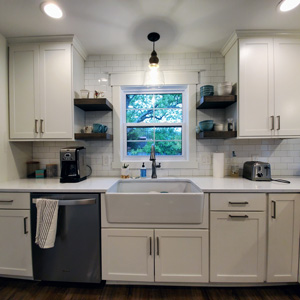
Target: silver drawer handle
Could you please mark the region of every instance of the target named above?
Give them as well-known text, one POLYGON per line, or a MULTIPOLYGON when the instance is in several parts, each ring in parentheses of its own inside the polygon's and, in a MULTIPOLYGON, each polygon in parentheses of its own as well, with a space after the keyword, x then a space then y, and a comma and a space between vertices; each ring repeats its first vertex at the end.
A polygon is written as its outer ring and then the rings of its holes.
POLYGON ((0 200, 0 202, 5 203, 11 203, 15 200, 0 200))
POLYGON ((248 218, 248 215, 229 215, 230 218, 248 218))
MULTIPOLYGON (((95 198, 89 198, 91 199, 87 199, 69 200, 59 200, 59 206, 67 206, 84 205, 88 205, 97 203, 95 198)), ((32 199, 32 203, 35 203, 36 205, 37 199, 32 199)), ((52 199, 55 200, 57 199, 52 199)))
POLYGON ((246 205, 250 203, 246 201, 244 202, 230 202, 229 200, 229 204, 234 205, 246 205))

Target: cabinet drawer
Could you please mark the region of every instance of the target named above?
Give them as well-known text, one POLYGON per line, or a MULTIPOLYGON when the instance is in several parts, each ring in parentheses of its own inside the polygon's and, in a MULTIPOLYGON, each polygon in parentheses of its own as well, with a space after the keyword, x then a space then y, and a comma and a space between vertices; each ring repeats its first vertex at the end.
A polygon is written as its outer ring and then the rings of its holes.
POLYGON ((210 210, 229 211, 266 211, 266 194, 246 193, 211 193, 210 196, 210 210))
POLYGON ((0 193, 0 209, 30 209, 30 194, 28 193, 0 193))

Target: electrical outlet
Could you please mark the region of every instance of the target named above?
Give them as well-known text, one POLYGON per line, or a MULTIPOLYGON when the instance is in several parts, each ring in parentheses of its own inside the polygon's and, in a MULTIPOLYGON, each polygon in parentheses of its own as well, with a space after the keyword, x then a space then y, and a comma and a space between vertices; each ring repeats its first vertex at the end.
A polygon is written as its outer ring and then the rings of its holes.
POLYGON ((209 154, 202 154, 201 157, 201 163, 204 164, 211 164, 211 155, 209 154))
POLYGON ((109 156, 107 155, 103 155, 103 166, 109 166, 109 156))

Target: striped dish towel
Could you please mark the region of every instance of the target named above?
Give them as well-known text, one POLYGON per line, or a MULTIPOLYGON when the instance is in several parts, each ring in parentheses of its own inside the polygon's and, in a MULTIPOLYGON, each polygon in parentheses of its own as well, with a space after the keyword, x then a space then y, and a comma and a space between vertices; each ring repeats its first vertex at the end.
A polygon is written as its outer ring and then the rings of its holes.
POLYGON ((56 236, 57 226, 58 210, 58 206, 59 200, 47 199, 40 198, 36 200, 37 214, 37 224, 35 242, 40 248, 45 249, 54 247, 55 240, 56 236))

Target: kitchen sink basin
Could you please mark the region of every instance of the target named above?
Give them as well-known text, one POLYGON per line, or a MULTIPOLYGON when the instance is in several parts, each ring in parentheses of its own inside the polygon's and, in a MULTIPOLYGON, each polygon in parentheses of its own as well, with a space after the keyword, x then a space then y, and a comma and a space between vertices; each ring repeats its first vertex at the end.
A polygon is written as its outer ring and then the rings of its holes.
POLYGON ((201 189, 191 181, 186 179, 148 179, 146 180, 120 180, 106 191, 105 198, 107 221, 111 223, 143 223, 176 224, 197 224, 202 223, 204 202, 204 195, 201 189))

